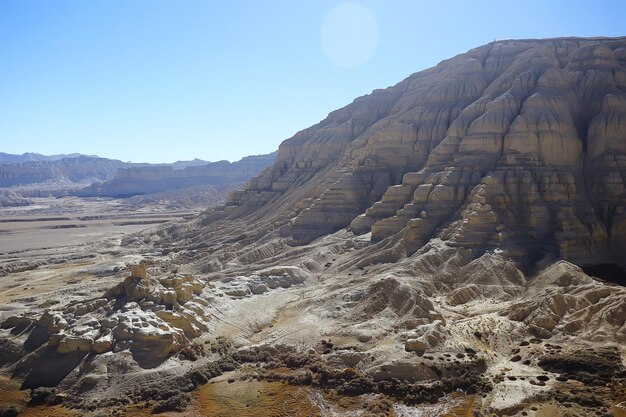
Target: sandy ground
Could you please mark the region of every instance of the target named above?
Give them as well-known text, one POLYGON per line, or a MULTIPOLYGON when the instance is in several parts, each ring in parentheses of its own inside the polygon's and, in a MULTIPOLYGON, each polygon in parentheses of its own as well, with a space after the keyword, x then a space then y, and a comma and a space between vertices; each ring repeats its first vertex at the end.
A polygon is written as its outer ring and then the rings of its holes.
POLYGON ((83 245, 97 240, 135 232, 172 220, 185 218, 196 214, 187 210, 160 214, 155 206, 151 211, 149 207, 137 208, 127 204, 123 200, 92 198, 64 197, 66 198, 39 198, 34 205, 23 207, 10 207, 0 208, 0 261, 19 256, 22 257, 54 252, 55 248, 68 249, 75 245, 83 245))
POLYGON ((146 255, 120 254, 121 239, 128 234, 141 231, 169 221, 175 221, 195 215, 188 210, 159 214, 159 207, 134 207, 119 199, 65 197, 61 198, 37 198, 32 206, 0 208, 0 272, 5 270, 5 276, 0 276, 0 310, 9 311, 38 305, 40 295, 49 294, 48 300, 52 303, 67 295, 80 297, 94 290, 103 291, 111 284, 111 278, 116 268, 124 268, 146 255))
MULTIPOLYGON (((64 199, 42 199, 31 207, 0 210, 0 287, 0 321, 9 316, 63 305, 70 301, 99 297, 129 274, 129 266, 144 260, 163 267, 194 268, 194 275, 205 283, 202 308, 195 317, 204 319, 207 329, 195 340, 206 344, 221 335, 238 347, 285 344, 306 351, 331 338, 337 348, 327 359, 331 361, 350 356, 351 349, 364 354, 358 368, 375 375, 418 378, 435 365, 462 365, 467 359, 467 349, 477 351, 487 364, 486 379, 494 382, 494 389, 483 396, 449 394, 436 404, 411 407, 397 403, 393 411, 395 416, 468 416, 476 409, 539 417, 563 414, 562 407, 545 401, 533 405, 536 398, 555 389, 557 376, 539 368, 537 361, 545 352, 545 342, 530 343, 528 333, 521 324, 500 313, 513 303, 494 283, 484 284, 485 295, 459 305, 449 304, 443 291, 430 297, 432 308, 420 301, 423 293, 415 291, 431 285, 432 277, 415 273, 415 260, 405 259, 394 263, 342 269, 359 256, 360 237, 353 238, 345 231, 321 239, 305 248, 282 247, 275 257, 261 245, 258 254, 243 247, 240 253, 230 253, 226 248, 238 248, 236 243, 224 244, 223 269, 218 272, 202 272, 202 266, 193 264, 198 248, 173 247, 171 252, 144 243, 156 232, 151 229, 135 239, 136 245, 122 246, 122 239, 130 233, 146 230, 166 221, 178 221, 194 214, 188 211, 161 212, 157 207, 136 209, 118 200, 68 198, 64 199), (445 322, 445 336, 422 355, 406 351, 403 334, 436 321, 445 322), (284 275, 292 268, 306 275, 300 283, 275 286, 263 294, 233 293, 234 289, 245 290, 269 266, 276 270, 269 275, 284 275), (410 309, 421 304, 432 311, 427 321, 411 315, 410 309), (516 353, 534 361, 511 360, 516 353), (546 377, 547 383, 537 384, 539 376, 546 377), (305 273, 305 263, 311 267, 305 273)), ((275 382, 250 380, 249 375, 227 373, 192 392, 193 399, 186 412, 163 414, 169 416, 215 415, 220 416, 360 416, 371 398, 364 396, 353 398, 328 396, 329 392, 275 382)), ((156 369, 143 369, 123 360, 102 372, 93 370, 94 375, 110 381, 105 396, 119 394, 132 385, 182 373, 191 365, 173 354, 156 369)), ((14 403, 23 403, 26 394, 4 379, 3 395, 14 403)), ((148 416, 152 408, 137 404, 124 411, 129 416, 148 416)), ((63 411, 50 408, 38 415, 64 415, 63 411)), ((484 271, 480 270, 472 278, 481 279, 484 271)), ((622 410, 615 408, 612 413, 619 416, 622 410)))

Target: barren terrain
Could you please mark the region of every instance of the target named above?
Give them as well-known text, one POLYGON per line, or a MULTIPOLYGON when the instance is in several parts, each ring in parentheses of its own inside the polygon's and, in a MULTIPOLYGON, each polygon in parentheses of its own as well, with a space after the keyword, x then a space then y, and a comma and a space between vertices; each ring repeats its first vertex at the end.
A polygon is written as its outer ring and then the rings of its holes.
MULTIPOLYGON (((112 253, 125 234, 141 231, 151 226, 172 220, 189 218, 195 214, 191 209, 169 209, 156 203, 138 206, 129 201, 114 199, 65 197, 63 198, 34 198, 31 205, 22 207, 0 207, 0 273, 5 275, 9 272, 39 268, 45 265, 54 265, 58 269, 68 269, 73 261, 85 264, 85 259, 102 258, 107 253, 112 253)), ((1 280, 4 291, 14 285, 9 278, 1 280)))
POLYGON ((273 165, 229 195, 224 203, 197 213, 160 199, 141 200, 134 209, 117 200, 62 199, 4 212, 0 300, 0 367, 12 379, 2 386, 14 407, 27 411, 57 409, 89 416, 158 414, 174 415, 467 416, 624 416, 626 409, 626 288, 624 282, 626 247, 626 38, 562 38, 542 40, 505 40, 484 45, 411 76, 396 85, 360 98, 282 143, 273 165))

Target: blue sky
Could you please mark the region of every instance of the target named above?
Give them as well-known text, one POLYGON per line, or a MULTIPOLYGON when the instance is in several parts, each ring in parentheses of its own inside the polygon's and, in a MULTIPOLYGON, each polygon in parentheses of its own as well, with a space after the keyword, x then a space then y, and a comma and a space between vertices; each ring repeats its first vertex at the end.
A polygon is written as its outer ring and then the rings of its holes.
POLYGON ((121 0, 0 0, 0 151, 10 153, 37 152, 47 154, 78 152, 137 162, 170 162, 183 159, 236 160, 246 155, 271 152, 296 132, 322 120, 331 111, 350 103, 355 97, 395 84, 412 73, 435 65, 440 61, 496 39, 568 36, 626 36, 626 1, 419 1, 269 0, 265 1, 121 0))

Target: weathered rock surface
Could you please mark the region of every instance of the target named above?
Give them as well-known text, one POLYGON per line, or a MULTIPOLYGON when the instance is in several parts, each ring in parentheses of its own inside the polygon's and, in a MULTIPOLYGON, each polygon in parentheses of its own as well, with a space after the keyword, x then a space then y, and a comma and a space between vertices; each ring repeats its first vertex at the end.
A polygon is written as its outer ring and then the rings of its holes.
POLYGON ((274 162, 275 153, 271 154, 245 157, 239 161, 231 163, 227 161, 207 162, 202 165, 189 165, 180 169, 175 165, 155 165, 133 166, 119 169, 112 178, 105 182, 94 184, 73 194, 81 196, 93 196, 126 197, 135 195, 152 194, 172 190, 209 185, 214 186, 221 186, 241 183, 251 178, 274 162))
POLYGON ((548 268, 531 281, 526 299, 512 305, 502 313, 513 320, 523 322, 539 336, 551 337, 553 334, 582 335, 589 339, 616 340, 622 343, 626 342, 626 288, 601 284, 584 274, 580 268, 565 262, 560 262, 548 268))
POLYGON ((31 204, 31 202, 17 193, 13 191, 9 190, 0 190, 0 207, 11 207, 26 206, 31 204))
MULTIPOLYGON (((42 314, 38 306, 21 315, 2 311, 4 340, 28 340, 21 346, 12 345, 7 358, 27 357, 15 367, 22 372, 55 359, 72 357, 71 368, 77 374, 81 358, 95 356, 94 364, 110 366, 124 374, 85 371, 79 378, 107 378, 111 385, 100 392, 109 393, 126 380, 128 368, 115 368, 113 362, 133 358, 145 368, 155 365, 148 359, 165 357, 193 338, 200 353, 195 362, 182 360, 186 350, 154 369, 151 376, 191 371, 193 363, 204 365, 217 355, 251 364, 255 377, 266 372, 277 380, 313 380, 335 380, 338 395, 376 392, 394 396, 411 389, 410 402, 436 401, 429 388, 465 389, 474 394, 468 404, 476 415, 549 414, 588 415, 608 412, 622 400, 625 374, 621 366, 609 376, 569 367, 604 362, 590 359, 607 346, 606 364, 621 364, 625 354, 626 293, 619 283, 625 253, 622 244, 623 156, 622 152, 625 39, 555 39, 498 42, 476 49, 412 76, 395 86, 360 99, 282 144, 275 164, 228 198, 228 205, 211 209, 191 221, 165 225, 127 238, 122 249, 144 254, 149 243, 153 269, 138 268, 99 298, 77 301, 42 314), (180 265, 208 284, 204 290, 190 276, 154 274, 180 265), (268 370, 284 365, 294 372, 290 375, 268 370), (469 385, 449 385, 455 381, 474 381, 469 385), (596 381, 581 391, 579 382, 596 381)), ((75 388, 77 377, 63 380, 75 388)))
POLYGON ((404 335, 405 339, 404 347, 406 351, 423 352, 430 348, 435 347, 445 339, 445 330, 441 321, 437 320, 434 322, 422 325, 404 335))
POLYGON ((26 316, 11 316, 2 323, 2 328, 15 330, 20 333, 31 331, 24 345, 26 351, 33 351, 43 346, 55 348, 57 353, 66 354, 79 351, 98 354, 129 349, 139 364, 148 367, 157 364, 207 330, 203 313, 207 301, 199 297, 205 285, 189 275, 174 275, 156 279, 149 276, 144 264, 132 266, 131 274, 122 282, 108 290, 103 297, 71 304, 58 311, 54 310, 45 311, 39 319, 26 316))
POLYGON ((239 216, 270 202, 284 208, 273 214, 293 243, 301 244, 349 225, 356 234, 370 233, 373 243, 401 233, 403 250, 410 255, 434 237, 441 237, 451 246, 471 248, 477 253, 497 249, 528 266, 544 258, 565 258, 582 265, 611 262, 621 263, 626 253, 626 221, 624 215, 626 148, 622 143, 626 133, 626 41, 622 39, 564 39, 501 41, 482 46, 411 76, 393 87, 376 91, 329 115, 326 119, 282 143, 274 166, 249 182, 245 190, 231 195, 227 203, 234 207, 224 215, 239 216))
POLYGON ((111 179, 117 170, 130 164, 119 161, 103 158, 86 156, 74 157, 69 156, 59 159, 27 160, 19 162, 0 163, 0 187, 8 187, 36 183, 43 183, 47 181, 65 181, 69 183, 78 183, 82 181, 103 181, 111 179))
MULTIPOLYGON (((276 265, 296 265, 308 274, 305 285, 286 288, 284 294, 294 294, 279 314, 256 319, 255 341, 291 339, 292 344, 328 339, 372 356, 353 365, 377 380, 388 378, 417 381, 443 377, 431 370, 429 361, 445 364, 458 371, 466 360, 476 361, 493 382, 495 391, 480 401, 486 414, 504 415, 533 409, 532 401, 559 390, 560 385, 537 364, 540 357, 564 344, 575 348, 606 344, 623 345, 624 323, 623 288, 585 274, 623 283, 626 252, 623 215, 626 150, 621 142, 626 136, 626 38, 569 39, 502 41, 480 47, 414 75, 388 89, 374 91, 282 143, 275 164, 227 198, 227 205, 209 210, 192 222, 161 229, 158 246, 178 251, 178 262, 195 262, 201 272, 215 277, 227 303, 266 308, 280 300, 257 272, 276 265)), ((620 384, 611 384, 603 396, 607 409, 620 384)), ((575 411, 583 416, 591 408, 583 404, 575 411)))

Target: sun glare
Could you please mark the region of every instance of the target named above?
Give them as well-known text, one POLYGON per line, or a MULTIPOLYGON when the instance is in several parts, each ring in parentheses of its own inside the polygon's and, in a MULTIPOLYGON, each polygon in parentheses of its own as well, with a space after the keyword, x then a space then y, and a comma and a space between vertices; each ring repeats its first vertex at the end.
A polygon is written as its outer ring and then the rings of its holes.
POLYGON ((353 2, 347 2, 339 5, 332 9, 324 18, 321 30, 321 44, 323 52, 335 65, 342 67, 354 67, 366 63, 372 56, 376 49, 378 42, 378 26, 376 17, 372 11, 364 5, 353 2))

